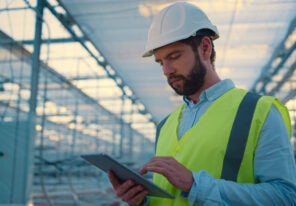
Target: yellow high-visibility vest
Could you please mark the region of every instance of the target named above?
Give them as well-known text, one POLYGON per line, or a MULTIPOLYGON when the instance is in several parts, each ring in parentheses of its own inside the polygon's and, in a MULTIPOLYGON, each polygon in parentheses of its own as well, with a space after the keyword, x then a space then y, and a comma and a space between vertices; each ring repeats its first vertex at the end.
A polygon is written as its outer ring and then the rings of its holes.
MULTIPOLYGON (((223 162, 230 134, 235 117, 240 104, 246 93, 245 90, 234 88, 224 94, 216 100, 200 118, 198 122, 190 129, 185 133, 183 137, 179 140, 177 136, 178 132, 178 127, 184 105, 183 104, 170 114, 160 131, 156 149, 156 156, 171 156, 191 171, 196 172, 201 170, 205 170, 215 178, 221 178, 223 162)), ((281 113, 287 127, 289 134, 291 134, 291 126, 289 114, 287 108, 276 98, 268 96, 264 96, 259 99, 254 112, 244 153, 237 177, 237 182, 246 183, 255 183, 254 172, 254 156, 259 134, 264 123, 267 115, 273 104, 281 113)), ((154 183, 175 196, 175 199, 171 199, 151 197, 149 202, 151 206, 178 206, 189 205, 187 199, 181 196, 181 190, 171 185, 164 176, 154 173, 154 183)))

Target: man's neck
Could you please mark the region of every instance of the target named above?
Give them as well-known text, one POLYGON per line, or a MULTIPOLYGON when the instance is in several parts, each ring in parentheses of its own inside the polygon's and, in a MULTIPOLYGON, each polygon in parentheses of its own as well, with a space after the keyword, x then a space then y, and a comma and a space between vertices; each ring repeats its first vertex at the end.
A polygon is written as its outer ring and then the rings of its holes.
POLYGON ((201 93, 215 84, 221 81, 218 77, 217 78, 213 78, 211 81, 207 81, 207 83, 206 83, 195 93, 193 95, 187 96, 187 99, 191 100, 194 104, 198 103, 200 98, 201 93))

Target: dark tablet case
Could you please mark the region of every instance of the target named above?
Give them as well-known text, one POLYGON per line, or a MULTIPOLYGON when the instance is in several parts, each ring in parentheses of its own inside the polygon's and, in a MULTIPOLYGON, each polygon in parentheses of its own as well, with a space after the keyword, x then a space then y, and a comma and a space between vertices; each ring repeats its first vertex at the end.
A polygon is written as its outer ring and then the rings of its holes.
POLYGON ((148 191, 148 196, 154 196, 166 198, 174 198, 174 196, 143 177, 111 157, 109 155, 101 153, 102 154, 99 154, 81 155, 81 157, 89 162, 95 166, 106 172, 109 170, 113 171, 113 172, 120 180, 124 181, 130 179, 131 179, 137 183, 143 185, 149 192, 148 191))

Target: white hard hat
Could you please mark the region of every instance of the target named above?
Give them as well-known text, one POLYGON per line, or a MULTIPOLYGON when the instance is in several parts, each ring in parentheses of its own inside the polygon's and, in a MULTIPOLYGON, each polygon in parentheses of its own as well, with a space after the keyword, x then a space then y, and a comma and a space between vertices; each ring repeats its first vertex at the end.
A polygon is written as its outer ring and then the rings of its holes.
POLYGON ((148 38, 143 56, 143 57, 147 57, 153 55, 153 50, 177 41, 196 35, 196 32, 202 29, 210 29, 213 33, 212 40, 218 39, 219 35, 217 28, 211 22, 204 12, 199 8, 191 4, 184 2, 178 2, 162 10, 157 14, 153 20, 148 33, 148 38))

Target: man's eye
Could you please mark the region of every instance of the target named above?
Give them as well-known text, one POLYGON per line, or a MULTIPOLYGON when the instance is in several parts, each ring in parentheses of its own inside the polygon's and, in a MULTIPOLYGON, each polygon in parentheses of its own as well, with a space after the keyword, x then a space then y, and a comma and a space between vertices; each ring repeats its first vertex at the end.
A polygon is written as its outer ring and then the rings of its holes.
POLYGON ((175 55, 171 55, 170 58, 171 59, 176 59, 180 57, 180 54, 173 54, 175 55))

